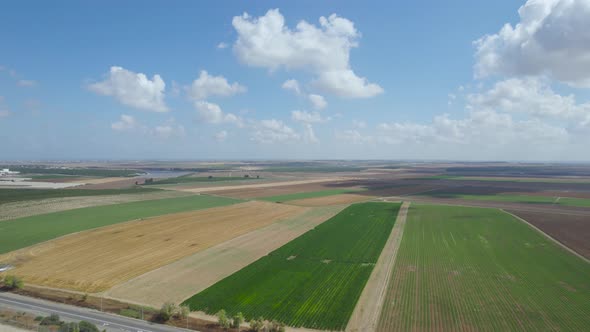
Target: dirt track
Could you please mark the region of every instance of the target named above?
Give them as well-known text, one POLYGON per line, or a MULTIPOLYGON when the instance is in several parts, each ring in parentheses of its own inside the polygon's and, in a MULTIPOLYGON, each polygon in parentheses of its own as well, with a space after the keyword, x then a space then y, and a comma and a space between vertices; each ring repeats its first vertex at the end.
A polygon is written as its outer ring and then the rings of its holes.
POLYGON ((396 221, 386 244, 381 254, 359 299, 346 328, 346 331, 355 332, 371 332, 376 330, 387 288, 393 268, 395 264, 395 260, 402 238, 408 210, 410 203, 404 202, 399 211, 396 221))
POLYGON ((247 202, 229 206, 167 215, 148 219, 129 222, 78 233, 17 251, 0 257, 1 261, 11 263, 17 267, 10 272, 22 277, 27 283, 90 292, 96 292, 108 289, 115 285, 210 247, 307 210, 301 207, 261 202, 247 202))
POLYGON ((310 209, 284 220, 256 230, 187 257, 116 286, 107 292, 106 296, 135 303, 160 307, 166 300, 178 303, 210 286, 244 267, 328 219, 342 210, 345 206, 334 206, 332 207, 310 209))

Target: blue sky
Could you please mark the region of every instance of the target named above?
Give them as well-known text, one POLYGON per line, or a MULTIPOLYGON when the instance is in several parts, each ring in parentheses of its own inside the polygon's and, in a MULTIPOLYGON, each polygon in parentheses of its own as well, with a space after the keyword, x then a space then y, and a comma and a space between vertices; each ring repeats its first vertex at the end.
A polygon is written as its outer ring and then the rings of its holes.
POLYGON ((586 0, 520 1, 419 1, 401 4, 390 1, 265 1, 167 2, 161 1, 93 2, 60 1, 54 2, 22 1, 3 2, 0 6, 0 135, 2 160, 89 159, 377 159, 550 160, 588 161, 590 157, 584 150, 590 138, 590 3, 586 0))

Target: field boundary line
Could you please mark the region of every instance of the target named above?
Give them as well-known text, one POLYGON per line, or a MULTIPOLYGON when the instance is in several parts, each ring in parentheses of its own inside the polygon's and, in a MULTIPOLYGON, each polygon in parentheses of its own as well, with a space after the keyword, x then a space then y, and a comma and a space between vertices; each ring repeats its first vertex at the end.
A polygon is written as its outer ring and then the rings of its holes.
POLYGON ((567 251, 582 259, 585 262, 590 264, 590 259, 587 258, 575 251, 569 247, 543 231, 539 228, 532 224, 526 220, 518 216, 503 209, 498 209, 505 213, 511 216, 524 223, 538 232, 542 235, 567 251))
POLYGON ((411 203, 406 201, 402 203, 393 228, 388 239, 370 276, 359 298, 347 325, 345 331, 352 332, 372 332, 376 331, 388 287, 397 255, 398 250, 400 246, 409 207, 411 203))

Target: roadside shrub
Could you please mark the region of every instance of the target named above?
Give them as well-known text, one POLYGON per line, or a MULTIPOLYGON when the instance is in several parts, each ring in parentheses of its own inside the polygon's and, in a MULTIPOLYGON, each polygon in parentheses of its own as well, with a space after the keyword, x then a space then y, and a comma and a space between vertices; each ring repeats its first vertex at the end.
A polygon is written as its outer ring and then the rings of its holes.
POLYGON ((100 332, 98 328, 93 324, 89 322, 85 321, 82 321, 78 323, 79 328, 79 332, 100 332))
POLYGON ((5 277, 3 281, 4 287, 10 290, 18 289, 22 289, 24 286, 24 282, 19 278, 15 276, 9 275, 5 277))
POLYGON ((230 321, 225 310, 221 309, 216 315, 218 318, 218 322, 220 326, 221 327, 225 329, 229 328, 230 326, 230 321))
POLYGON ((79 326, 78 323, 72 322, 68 323, 66 323, 62 324, 58 330, 60 332, 80 332, 79 326))
POLYGON ((243 314, 240 312, 239 312, 235 315, 234 315, 231 327, 235 328, 239 328, 240 326, 244 321, 245 320, 243 314))
POLYGON ((51 314, 51 315, 46 317, 42 319, 40 325, 47 326, 58 326, 62 324, 59 315, 55 314, 51 314))
POLYGON ((158 320, 162 322, 166 322, 170 320, 175 313, 176 311, 176 305, 171 302, 167 302, 162 305, 158 315, 158 320))

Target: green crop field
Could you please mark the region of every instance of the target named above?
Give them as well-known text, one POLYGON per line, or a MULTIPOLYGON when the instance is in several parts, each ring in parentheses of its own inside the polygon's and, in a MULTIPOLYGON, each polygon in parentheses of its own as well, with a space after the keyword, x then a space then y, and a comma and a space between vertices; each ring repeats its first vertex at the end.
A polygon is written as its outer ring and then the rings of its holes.
POLYGON ((248 318, 263 316, 267 319, 277 320, 291 326, 321 329, 340 330, 344 329, 395 222, 400 204, 388 203, 358 203, 350 206, 329 220, 241 270, 215 284, 209 288, 185 301, 193 311, 200 310, 213 314, 224 308, 231 315, 241 312, 248 318))
POLYGON ((26 247, 41 242, 53 239, 68 234, 136 219, 179 212, 195 210, 232 204, 242 201, 237 199, 201 195, 144 201, 76 209, 4 221, 0 222, 0 254, 26 247))
POLYGON ((543 204, 579 207, 590 207, 590 199, 579 198, 561 197, 540 196, 528 195, 503 194, 489 195, 459 194, 450 194, 433 192, 425 194, 426 196, 446 198, 450 198, 470 200, 491 201, 536 204, 543 204))
POLYGON ((150 188, 132 187, 134 188, 122 189, 72 189, 0 189, 0 204, 13 202, 44 199, 51 198, 71 197, 80 196, 93 196, 108 195, 131 194, 138 194, 152 192, 162 190, 155 188, 150 188))
POLYGON ((283 202, 302 199, 329 196, 336 195, 340 194, 353 193, 361 191, 361 189, 330 189, 326 190, 317 191, 309 192, 303 192, 290 194, 270 196, 258 198, 261 200, 275 202, 283 202))
POLYGON ((377 331, 422 331, 441 330, 456 331, 467 330, 490 331, 590 331, 590 264, 571 254, 525 224, 508 214, 496 209, 419 205, 413 204, 410 210, 380 319, 377 331))

